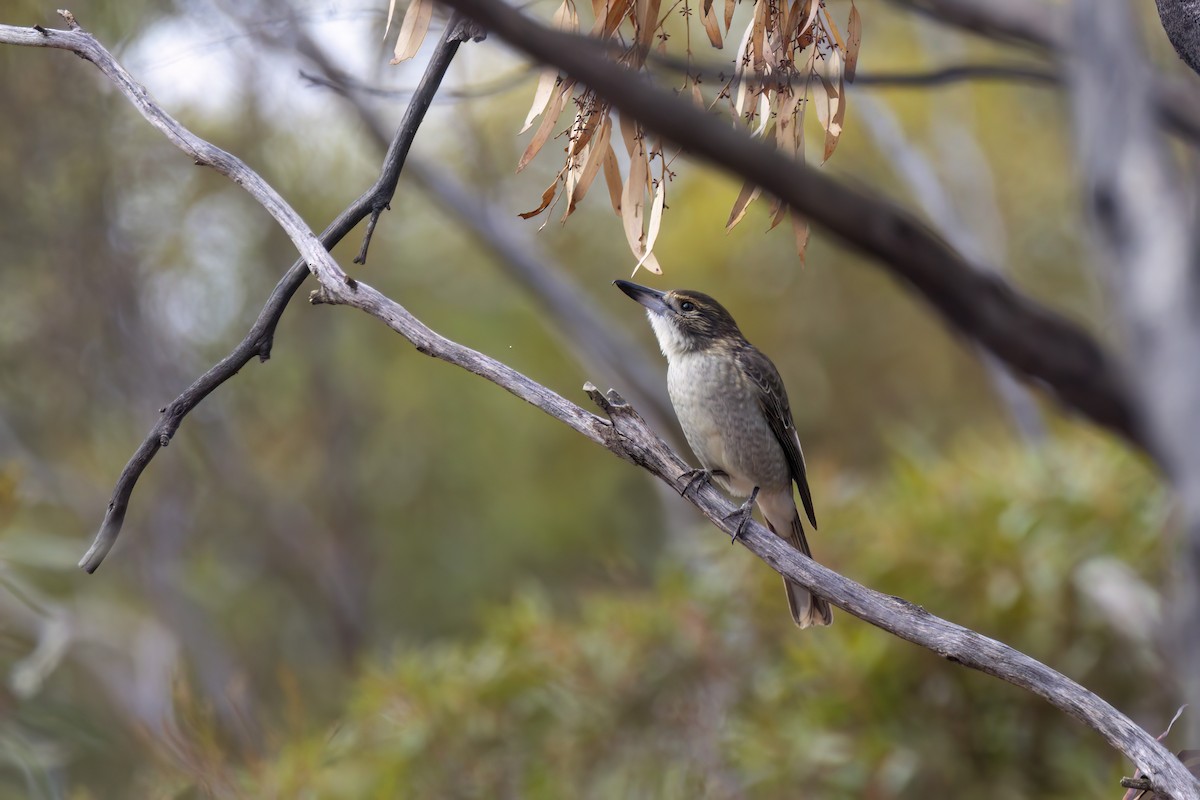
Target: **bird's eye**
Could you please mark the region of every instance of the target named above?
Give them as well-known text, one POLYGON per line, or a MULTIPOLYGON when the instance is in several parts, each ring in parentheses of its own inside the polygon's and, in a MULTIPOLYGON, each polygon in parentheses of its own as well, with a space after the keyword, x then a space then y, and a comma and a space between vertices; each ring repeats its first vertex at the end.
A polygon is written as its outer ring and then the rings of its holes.
POLYGON ((688 301, 683 301, 680 306, 681 310, 685 312, 690 312, 695 310, 695 306, 692 302, 688 301))

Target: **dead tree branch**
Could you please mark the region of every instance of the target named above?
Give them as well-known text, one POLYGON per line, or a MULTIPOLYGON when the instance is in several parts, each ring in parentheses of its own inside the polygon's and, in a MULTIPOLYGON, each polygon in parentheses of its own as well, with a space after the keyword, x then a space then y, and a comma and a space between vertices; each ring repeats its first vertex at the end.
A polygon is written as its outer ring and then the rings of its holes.
MULTIPOLYGON (((308 262, 312 255, 300 249, 304 257, 293 264, 277 284, 245 337, 234 349, 161 410, 161 416, 126 465, 117 482, 96 539, 79 566, 93 573, 116 541, 122 527, 131 495, 142 473, 161 447, 167 446, 184 419, 205 397, 256 357, 265 362, 270 357, 275 329, 291 298, 310 273, 308 262)), ((264 186, 274 195, 274 205, 287 204, 242 162, 194 136, 153 103, 148 94, 91 35, 80 29, 71 15, 69 31, 0 25, 0 43, 69 49, 97 66, 113 81, 148 120, 166 134, 170 140, 201 163, 200 153, 207 156, 205 163, 237 170, 234 180, 254 193, 264 186)), ((448 25, 385 157, 379 180, 326 227, 319 240, 321 257, 345 277, 327 253, 363 220, 387 207, 395 191, 399 175, 416 132, 461 42, 480 36, 478 31, 462 20, 448 25)), ((291 212, 296 235, 313 237, 299 217, 291 212)))

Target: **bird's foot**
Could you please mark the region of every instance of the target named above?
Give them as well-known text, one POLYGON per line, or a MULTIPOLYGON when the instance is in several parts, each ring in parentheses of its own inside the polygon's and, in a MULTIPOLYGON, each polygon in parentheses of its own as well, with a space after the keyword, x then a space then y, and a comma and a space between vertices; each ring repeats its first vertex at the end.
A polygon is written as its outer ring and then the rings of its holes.
POLYGON ((724 521, 737 520, 737 524, 731 539, 731 545, 737 542, 745 526, 751 518, 753 506, 759 492, 759 487, 755 486, 749 498, 735 511, 723 518, 724 521))
POLYGON ((727 473, 721 470, 713 470, 700 468, 686 471, 679 476, 680 480, 687 479, 686 483, 680 491, 681 496, 686 497, 688 493, 697 490, 711 481, 714 476, 723 477, 727 477, 727 473))

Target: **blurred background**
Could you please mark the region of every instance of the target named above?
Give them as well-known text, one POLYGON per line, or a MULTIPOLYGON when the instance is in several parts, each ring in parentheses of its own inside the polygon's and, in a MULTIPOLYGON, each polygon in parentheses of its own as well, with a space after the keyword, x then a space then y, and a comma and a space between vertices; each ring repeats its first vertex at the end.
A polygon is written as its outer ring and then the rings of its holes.
MULTIPOLYGON (((139 482, 119 544, 94 576, 77 569, 125 462, 170 400, 240 340, 295 252, 264 211, 225 178, 194 165, 143 120, 94 68, 65 52, 0 46, 0 798, 312 797, 1115 798, 1129 766, 1097 736, 1029 694, 951 664, 841 613, 829 630, 794 630, 775 573, 722 536, 668 489, 495 386, 423 355, 369 316, 296 301, 283 316, 270 362, 250 364, 191 414, 139 482)), ((1089 687, 1157 734, 1179 704, 1154 636, 1171 549, 1161 482, 1139 456, 1029 394, 978 358, 888 277, 815 230, 802 267, 787 225, 769 233, 765 203, 728 235, 723 228, 741 183, 679 159, 656 252, 666 274, 637 280, 715 294, 781 369, 806 450, 821 528, 812 538, 818 559, 850 577, 1011 644, 1089 687)), ((361 230, 333 251, 338 261, 447 336, 496 357, 584 406, 583 382, 616 388, 652 413, 664 390, 631 385, 635 366, 665 383, 665 368, 641 311, 609 285, 635 266, 602 187, 562 226, 557 215, 521 221, 561 165, 554 141, 524 173, 513 172, 530 134, 518 135, 538 76, 498 42, 464 45, 415 143, 412 167, 465 190, 638 355, 638 364, 588 360, 523 279, 408 172, 377 230, 366 267, 353 265, 361 230)), ((983 80, 916 87, 871 87, 870 78, 975 62, 1049 69, 1026 52, 973 38, 887 4, 863 1, 863 48, 839 150, 822 169, 886 194, 923 215, 951 241, 1107 340, 1110 326, 1083 235, 1062 95, 1039 80, 983 80)), ((261 172, 318 231, 376 179, 382 154, 371 125, 394 130, 435 42, 400 67, 387 67, 386 2, 124 2, 71 9, 171 114, 261 172), (305 77, 321 75, 301 36, 360 86, 347 97, 305 77)), ((61 26, 51 3, 0 0, 0 23, 61 26)), ((1143 3, 1147 46, 1163 71, 1183 73, 1148 5, 1143 3)), ((698 33, 697 59, 722 63, 698 33)), ((548 19, 556 4, 537 1, 529 10, 548 19)), ((850 4, 829 0, 840 25, 850 4)))

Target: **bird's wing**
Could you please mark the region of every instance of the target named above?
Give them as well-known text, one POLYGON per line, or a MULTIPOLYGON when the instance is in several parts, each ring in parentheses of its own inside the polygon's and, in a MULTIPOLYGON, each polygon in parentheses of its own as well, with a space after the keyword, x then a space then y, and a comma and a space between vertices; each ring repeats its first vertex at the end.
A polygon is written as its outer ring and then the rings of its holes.
POLYGON ((758 350, 751 348, 739 361, 748 376, 756 385, 759 404, 770 425, 771 429, 785 454, 791 475, 799 491, 806 515, 815 530, 817 526, 810 489, 808 484, 804 457, 792 416, 784 384, 774 364, 758 350))

